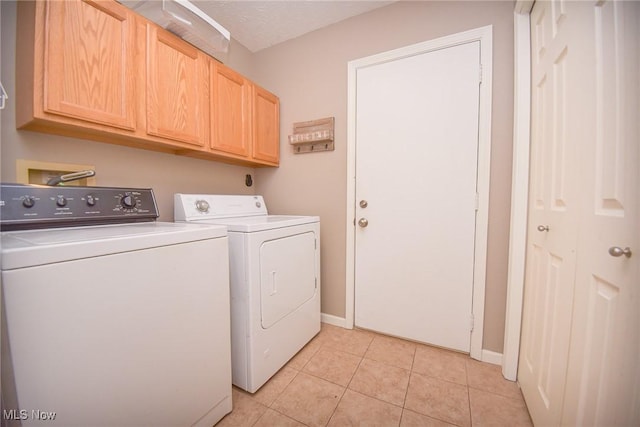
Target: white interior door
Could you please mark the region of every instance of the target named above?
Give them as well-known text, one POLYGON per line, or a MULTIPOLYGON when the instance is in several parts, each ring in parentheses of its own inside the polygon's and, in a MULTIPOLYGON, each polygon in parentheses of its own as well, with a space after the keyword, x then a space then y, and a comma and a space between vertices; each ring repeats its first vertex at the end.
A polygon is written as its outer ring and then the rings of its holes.
POLYGON ((480 42, 474 41, 379 63, 357 69, 356 110, 356 145, 355 322, 356 326, 466 352, 470 349, 477 192, 480 64, 480 42))
POLYGON ((636 2, 558 2, 536 2, 531 14, 532 66, 532 139, 529 226, 521 354, 518 378, 534 424, 547 426, 568 425, 640 425, 640 369, 637 362, 640 348, 639 264, 636 252, 640 243, 638 119, 639 80, 638 54, 640 7, 636 2), (629 258, 623 251, 629 247, 629 258))
POLYGON ((577 175, 577 160, 582 136, 579 128, 585 119, 581 106, 581 86, 571 78, 580 72, 582 64, 574 49, 568 47, 584 43, 574 29, 580 18, 576 16, 567 16, 569 11, 559 9, 559 3, 537 2, 531 14, 532 72, 532 105, 529 214, 526 269, 520 361, 518 377, 535 425, 556 426, 561 416, 566 377, 575 277, 577 226, 579 206, 577 175))
POLYGON ((577 263, 573 322, 567 379, 567 388, 562 424, 586 426, 640 426, 640 277, 639 273, 640 259, 640 166, 639 60, 640 40, 640 3, 603 1, 585 4, 589 59, 595 66, 581 73, 589 77, 589 119, 583 122, 587 136, 582 142, 583 167, 580 175, 584 184, 584 213, 581 217, 577 249, 577 263), (630 257, 620 252, 628 248, 630 257))

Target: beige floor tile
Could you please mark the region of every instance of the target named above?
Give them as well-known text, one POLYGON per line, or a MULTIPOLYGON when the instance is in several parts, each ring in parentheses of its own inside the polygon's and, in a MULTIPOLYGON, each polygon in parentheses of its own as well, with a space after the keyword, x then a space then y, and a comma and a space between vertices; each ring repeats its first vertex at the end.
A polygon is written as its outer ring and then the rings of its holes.
POLYGON ((467 385, 466 362, 468 356, 442 349, 431 347, 424 345, 419 345, 416 350, 413 368, 414 373, 415 372, 464 385, 467 385))
POLYGON ((397 338, 384 336, 380 335, 376 335, 372 341, 365 355, 366 358, 382 362, 394 366, 409 370, 411 370, 417 345, 411 342, 397 338))
POLYGON ((306 364, 317 352, 323 345, 319 339, 319 335, 318 335, 304 346, 286 365, 297 370, 302 370, 306 364))
POLYGON ((465 355, 363 330, 349 330, 322 323, 321 332, 312 340, 284 367, 257 392, 253 395, 233 387, 233 410, 217 426, 297 427, 308 426, 351 426, 450 427, 487 426, 532 427, 531 420, 517 384, 502 378, 500 367, 472 360, 465 355))
POLYGON ((515 399, 509 398, 484 391, 470 388, 469 392, 472 423, 473 427, 494 426, 527 427, 532 427, 532 423, 527 409, 523 399, 515 399))
POLYGON ((306 365, 302 371, 345 387, 349 384, 362 358, 345 352, 328 348, 322 349, 316 353, 306 365))
POLYGON ((273 426, 282 427, 305 427, 305 425, 301 423, 278 412, 271 409, 267 409, 265 413, 258 421, 253 427, 275 427, 273 426))
POLYGON ((400 427, 455 427, 455 425, 447 423, 443 421, 439 420, 405 409, 403 411, 400 427))
POLYGON ((239 390, 234 387, 232 390, 233 409, 231 413, 227 414, 215 427, 249 427, 256 423, 257 420, 261 418, 266 411, 267 407, 254 400, 249 394, 239 390))
POLYGON ((374 336, 371 332, 354 329, 346 329, 330 325, 327 325, 321 329, 318 339, 324 347, 332 348, 359 356, 364 356, 374 336))
POLYGON ((361 394, 347 389, 339 404, 328 425, 331 427, 362 426, 369 426, 390 427, 399 425, 401 417, 402 411, 400 407, 361 394))
POLYGON ((414 372, 411 375, 405 406, 405 408, 437 419, 461 426, 469 426, 471 421, 470 416, 468 392, 467 387, 462 385, 419 374, 414 372))
POLYGON ((517 383, 507 380, 502 376, 501 367, 499 366, 468 359, 466 363, 468 387, 487 391, 507 397, 516 398, 521 398, 521 393, 517 383))
POLYGON ((403 406, 409 381, 410 371, 400 368, 392 366, 376 361, 364 358, 360 364, 348 388, 395 405, 403 406))
POLYGON ((295 377, 299 372, 286 366, 281 369, 258 390, 253 396, 254 399, 265 406, 269 407, 295 377))
POLYGON ((344 392, 344 388, 337 385, 313 376, 300 372, 272 405, 271 408, 285 415, 309 426, 325 426, 329 420, 344 392))

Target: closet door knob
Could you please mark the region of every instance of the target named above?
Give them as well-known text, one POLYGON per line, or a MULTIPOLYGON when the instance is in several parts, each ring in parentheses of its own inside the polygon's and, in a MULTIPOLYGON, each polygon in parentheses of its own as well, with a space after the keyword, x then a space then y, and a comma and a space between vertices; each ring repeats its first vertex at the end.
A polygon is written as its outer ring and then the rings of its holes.
POLYGON ((360 220, 359 218, 358 225, 363 228, 364 228, 368 226, 368 220, 365 218, 361 218, 360 220))
POLYGON ((546 232, 544 231, 548 232, 549 230, 549 226, 538 225, 537 230, 541 232, 546 232))
POLYGON ((616 257, 620 257, 623 255, 629 258, 631 257, 632 253, 629 247, 627 247, 623 249, 619 247, 610 247, 608 251, 611 256, 616 257))

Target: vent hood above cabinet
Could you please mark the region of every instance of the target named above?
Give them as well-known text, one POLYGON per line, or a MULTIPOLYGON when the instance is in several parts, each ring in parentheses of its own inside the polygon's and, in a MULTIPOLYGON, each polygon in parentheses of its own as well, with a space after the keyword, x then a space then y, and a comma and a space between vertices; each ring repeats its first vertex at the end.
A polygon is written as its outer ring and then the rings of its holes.
POLYGON ((119 0, 119 2, 141 15, 185 40, 210 55, 227 52, 230 39, 229 31, 192 3, 186 0, 147 0, 143 1, 129 0, 119 0))

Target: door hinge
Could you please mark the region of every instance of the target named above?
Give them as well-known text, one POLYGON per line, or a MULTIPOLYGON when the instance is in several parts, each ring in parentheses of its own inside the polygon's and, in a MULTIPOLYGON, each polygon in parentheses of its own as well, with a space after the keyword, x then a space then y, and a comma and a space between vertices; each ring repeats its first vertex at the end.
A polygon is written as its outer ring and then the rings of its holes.
POLYGON ((314 239, 314 249, 317 250, 317 239, 314 239))
POLYGON ((318 287, 318 280, 316 276, 315 281, 315 288, 317 291, 318 287))
POLYGON ((480 200, 479 193, 475 193, 475 198, 474 205, 475 211, 478 211, 479 209, 480 200))
POLYGON ((481 63, 479 66, 479 83, 482 83, 483 79, 483 68, 481 63))
POLYGON ((470 331, 472 332, 474 329, 474 317, 473 312, 470 316, 470 331))

